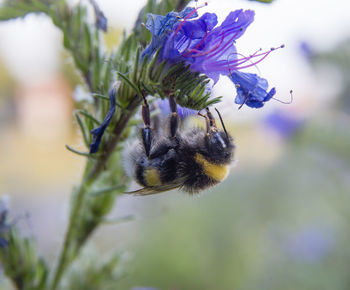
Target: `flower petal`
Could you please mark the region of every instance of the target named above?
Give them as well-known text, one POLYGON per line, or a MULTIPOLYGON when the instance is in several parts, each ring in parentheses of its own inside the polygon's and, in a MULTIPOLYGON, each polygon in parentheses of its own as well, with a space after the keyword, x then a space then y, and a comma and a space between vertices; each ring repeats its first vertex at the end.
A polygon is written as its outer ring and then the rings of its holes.
POLYGON ((188 7, 183 10, 184 11, 178 12, 169 12, 166 16, 153 14, 149 13, 147 17, 147 20, 145 25, 148 30, 152 33, 152 39, 150 44, 146 48, 143 52, 141 56, 143 59, 147 55, 152 56, 158 49, 162 47, 168 31, 173 29, 174 24, 180 20, 178 19, 182 19, 186 17, 190 19, 198 16, 198 15, 194 8, 188 7))
POLYGON ((231 81, 236 85, 237 89, 237 95, 235 99, 235 103, 241 105, 245 104, 250 107, 255 108, 259 108, 263 106, 265 102, 269 101, 275 94, 276 92, 275 88, 273 88, 267 93, 268 84, 267 80, 262 78, 255 74, 239 72, 234 70, 230 76, 231 81))
POLYGON ((104 120, 103 121, 100 126, 94 129, 90 132, 92 135, 93 139, 90 145, 90 154, 95 153, 97 152, 103 135, 105 131, 113 117, 115 112, 116 100, 116 94, 120 84, 120 82, 116 82, 113 86, 109 92, 109 102, 110 100, 109 108, 104 120))

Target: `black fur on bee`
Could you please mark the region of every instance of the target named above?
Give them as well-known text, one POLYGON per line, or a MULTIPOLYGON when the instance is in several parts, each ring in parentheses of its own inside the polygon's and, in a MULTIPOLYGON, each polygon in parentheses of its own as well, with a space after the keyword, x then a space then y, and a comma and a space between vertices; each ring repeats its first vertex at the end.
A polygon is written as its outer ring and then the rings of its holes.
POLYGON ((145 97, 142 109, 142 114, 144 123, 144 127, 141 131, 141 140, 136 146, 132 148, 125 163, 128 168, 130 173, 137 183, 144 187, 139 190, 127 193, 142 195, 154 194, 177 188, 192 194, 199 192, 220 182, 225 179, 229 172, 229 166, 232 161, 235 147, 232 138, 227 132, 219 112, 218 113, 223 129, 217 128, 215 120, 208 108, 205 115, 197 113, 204 118, 206 122, 206 130, 200 128, 196 128, 182 132, 178 130, 180 119, 177 112, 177 108, 174 95, 170 93, 169 100, 171 114, 164 124, 163 130, 155 130, 151 129, 151 120, 149 107, 145 97))

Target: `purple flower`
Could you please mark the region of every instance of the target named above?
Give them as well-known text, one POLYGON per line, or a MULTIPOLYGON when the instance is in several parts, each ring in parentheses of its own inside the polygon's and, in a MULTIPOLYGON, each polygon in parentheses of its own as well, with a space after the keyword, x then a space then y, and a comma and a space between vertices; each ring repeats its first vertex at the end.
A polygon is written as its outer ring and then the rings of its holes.
POLYGON ((114 116, 116 103, 116 94, 120 84, 120 82, 116 82, 112 87, 109 92, 109 108, 107 114, 104 119, 100 126, 92 130, 91 131, 92 137, 92 141, 90 145, 90 154, 96 153, 98 151, 100 143, 102 139, 102 137, 106 129, 114 116))
POLYGON ((236 86, 237 91, 237 95, 235 99, 235 103, 241 105, 240 108, 245 104, 250 107, 254 108, 258 108, 263 107, 265 102, 269 101, 275 94, 276 92, 275 88, 272 88, 268 93, 267 91, 268 87, 268 83, 266 79, 261 78, 255 74, 239 72, 235 71, 231 73, 230 78, 236 86))
POLYGON ((315 52, 308 42, 304 41, 302 41, 299 45, 299 49, 303 57, 309 61, 311 61, 314 56, 315 56, 315 52))
POLYGON ((274 111, 265 118, 264 123, 265 124, 279 134, 281 137, 286 138, 293 137, 297 131, 301 128, 304 123, 304 121, 300 119, 298 119, 293 116, 280 111, 274 111))
POLYGON ((95 24, 97 28, 103 30, 101 31, 107 32, 107 25, 108 21, 104 14, 98 5, 95 0, 90 0, 90 2, 93 7, 95 12, 95 16, 96 18, 95 24))
POLYGON ((291 238, 286 244, 286 248, 287 252, 292 258, 312 263, 318 262, 325 258, 329 254, 333 248, 335 242, 335 238, 334 234, 332 230, 327 228, 311 227, 303 229, 296 233, 291 238))
MULTIPOLYGON (((214 85, 218 81, 220 74, 229 77, 235 84, 237 88, 237 92, 236 103, 242 106, 245 104, 250 107, 255 108, 260 108, 275 95, 276 90, 273 88, 267 93, 268 84, 266 80, 254 74, 243 73, 237 71, 253 66, 257 64, 267 57, 275 48, 262 52, 259 50, 252 54, 246 57, 237 52, 235 45, 236 40, 242 36, 247 28, 254 21, 254 11, 250 10, 245 11, 241 9, 230 12, 220 26, 217 26, 217 16, 213 13, 206 13, 197 19, 189 20, 195 17, 197 9, 192 9, 191 12, 182 12, 181 16, 176 17, 168 13, 167 16, 162 16, 150 14, 147 23, 146 27, 153 34, 152 43, 143 51, 143 55, 152 54, 160 48, 160 61, 166 60, 170 63, 175 63, 184 62, 189 65, 191 70, 205 74, 214 81, 214 85), (182 21, 180 17, 184 17, 182 21)), ((285 47, 283 45, 278 48, 285 47)))
POLYGON ((198 19, 190 21, 186 20, 178 22, 174 25, 173 30, 167 37, 161 50, 161 58, 173 62, 179 62, 183 61, 191 66, 191 70, 200 72, 213 79, 216 84, 220 74, 229 75, 231 70, 235 70, 237 65, 241 65, 247 61, 242 59, 238 60, 236 48, 234 44, 235 40, 242 36, 246 29, 254 19, 254 11, 249 10, 245 11, 241 10, 237 10, 230 13, 221 25, 217 27, 217 16, 213 13, 206 13, 198 19))
POLYGON ((169 12, 166 16, 153 14, 149 13, 147 19, 145 26, 152 34, 152 38, 151 42, 143 52, 142 57, 143 59, 146 55, 151 56, 160 48, 163 46, 164 42, 169 31, 172 30, 174 25, 182 19, 190 19, 198 16, 196 9, 188 7, 183 10, 184 11, 178 12, 169 12))
MULTIPOLYGON (((156 101, 156 104, 159 108, 163 117, 165 117, 171 114, 171 111, 169 105, 169 101, 165 99, 163 100, 160 99, 156 101)), ((198 114, 198 111, 183 107, 177 104, 177 110, 178 114, 181 119, 184 119, 189 116, 198 114)))

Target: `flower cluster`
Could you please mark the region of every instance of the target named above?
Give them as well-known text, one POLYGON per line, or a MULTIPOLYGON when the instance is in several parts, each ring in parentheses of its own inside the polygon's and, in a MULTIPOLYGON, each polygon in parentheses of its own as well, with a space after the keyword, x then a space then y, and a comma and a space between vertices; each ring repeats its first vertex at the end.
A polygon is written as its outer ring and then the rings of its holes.
POLYGON ((275 87, 268 91, 268 81, 254 74, 246 73, 238 71, 255 65, 264 59, 275 49, 273 48, 265 52, 258 51, 247 57, 242 56, 238 53, 234 44, 236 40, 242 36, 247 28, 254 21, 254 11, 241 9, 229 13, 229 14, 219 27, 217 17, 215 13, 206 13, 197 19, 191 20, 197 16, 197 9, 187 8, 181 13, 170 12, 166 16, 149 14, 146 27, 152 34, 152 43, 143 51, 143 56, 148 55, 152 55, 155 51, 160 50, 160 60, 172 63, 184 62, 189 65, 192 71, 196 71, 206 75, 216 83, 221 75, 228 76, 235 85, 237 89, 237 94, 235 102, 241 106, 246 105, 253 108, 260 108, 269 100, 274 96, 276 92, 275 87))
MULTIPOLYGON (((189 66, 191 71, 201 73, 212 79, 216 83, 221 75, 228 77, 235 85, 237 89, 237 95, 235 101, 241 107, 246 105, 252 108, 260 108, 276 94, 275 88, 268 90, 268 81, 254 74, 239 71, 248 68, 257 64, 267 57, 275 48, 264 52, 260 50, 247 57, 237 52, 235 45, 236 40, 242 36, 247 28, 254 21, 254 11, 241 9, 230 12, 224 21, 219 26, 216 14, 207 12, 198 18, 197 8, 186 7, 183 11, 179 12, 172 11, 165 15, 148 14, 145 26, 152 34, 151 42, 142 52, 141 59, 150 58, 159 50, 158 62, 166 61, 170 65, 184 63, 189 66)), ((116 89, 109 92, 110 104, 108 113, 99 127, 91 131, 93 138, 90 148, 90 153, 97 153, 101 139, 115 112, 115 103, 116 89)))

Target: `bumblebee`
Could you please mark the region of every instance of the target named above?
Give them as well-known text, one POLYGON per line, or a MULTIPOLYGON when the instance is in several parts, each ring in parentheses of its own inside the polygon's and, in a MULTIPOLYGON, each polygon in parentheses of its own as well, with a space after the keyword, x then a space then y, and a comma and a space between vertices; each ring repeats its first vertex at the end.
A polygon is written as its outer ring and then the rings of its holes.
POLYGON ((191 194, 197 193, 218 183, 225 179, 229 172, 229 166, 232 160, 235 146, 232 138, 227 132, 219 112, 216 110, 219 116, 223 130, 217 128, 214 118, 207 107, 205 115, 197 113, 204 118, 206 122, 206 129, 196 128, 183 132, 178 130, 180 120, 174 95, 172 93, 169 97, 169 103, 171 114, 164 124, 163 128, 151 129, 150 109, 145 98, 142 108, 142 115, 144 127, 141 131, 141 139, 136 146, 131 149, 128 160, 125 163, 127 171, 143 188, 129 193, 140 195, 147 195, 154 194, 178 188, 191 194))

